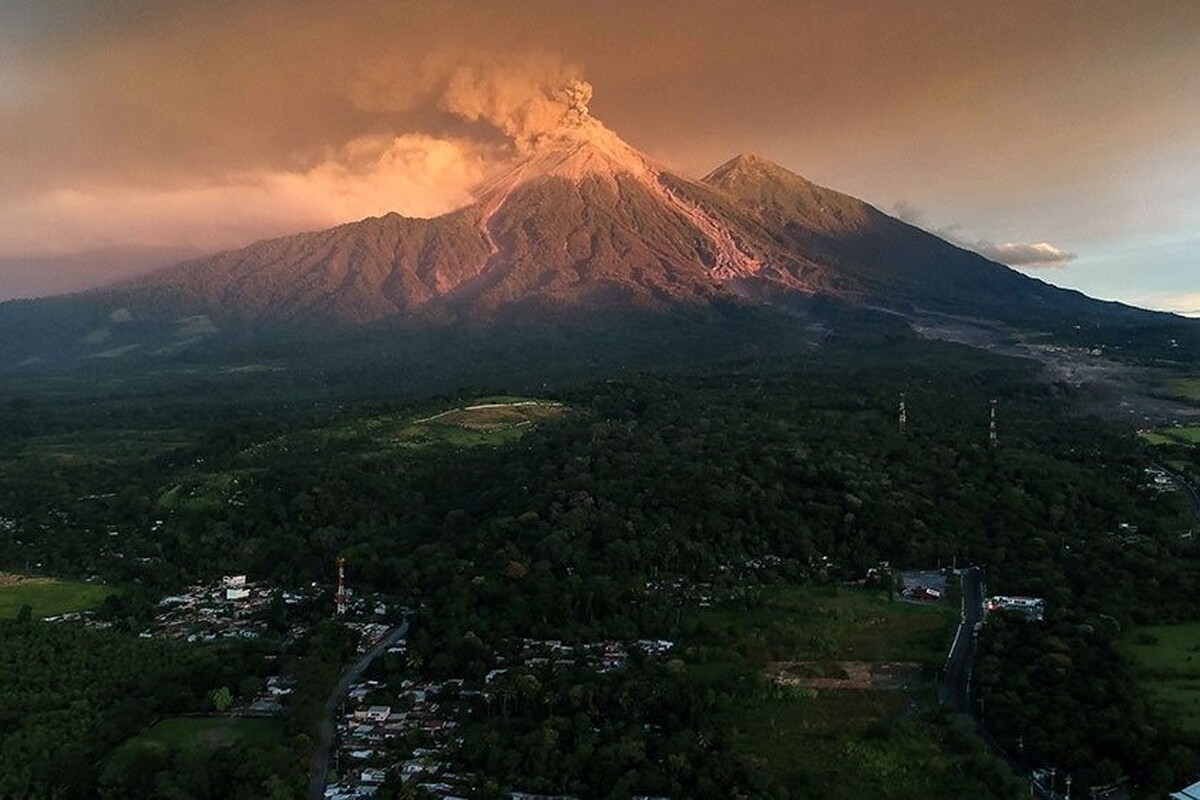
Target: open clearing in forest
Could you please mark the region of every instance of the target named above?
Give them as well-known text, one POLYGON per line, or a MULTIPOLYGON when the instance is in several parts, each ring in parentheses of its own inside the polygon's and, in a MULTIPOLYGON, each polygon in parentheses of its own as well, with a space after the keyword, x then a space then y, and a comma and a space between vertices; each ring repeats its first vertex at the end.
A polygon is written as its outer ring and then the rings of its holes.
POLYGON ((1185 399, 1194 403, 1200 403, 1200 377, 1190 377, 1177 380, 1170 384, 1169 391, 1176 396, 1185 399))
POLYGON ((1137 627, 1123 638, 1122 649, 1133 660, 1139 684, 1146 690, 1158 711, 1180 729, 1193 734, 1200 734, 1200 622, 1137 627))
POLYGON ((57 580, 48 578, 21 576, 0 572, 0 619, 15 618, 23 606, 28 605, 32 608, 32 617, 37 618, 93 609, 107 597, 115 593, 113 588, 103 584, 57 580))
POLYGON ((815 689, 869 689, 900 690, 914 687, 919 683, 921 672, 919 665, 904 662, 808 661, 782 661, 769 664, 766 671, 768 679, 780 686, 799 686, 815 689))
POLYGON ((939 750, 937 731, 905 713, 924 702, 934 706, 933 677, 945 658, 958 618, 958 609, 891 601, 886 594, 845 587, 791 587, 767 588, 763 597, 748 605, 733 603, 684 611, 685 628, 694 631, 680 645, 688 671, 711 678, 715 687, 750 680, 762 682, 755 701, 738 708, 721 721, 738 751, 796 787, 822 786, 822 796, 835 799, 867 796, 871 786, 890 785, 901 796, 937 796, 938 769, 953 760, 939 750), (866 737, 866 729, 900 719, 887 735, 866 737))
POLYGON ((1145 431, 1141 433, 1142 438, 1152 445, 1179 444, 1200 444, 1200 426, 1189 426, 1187 427, 1177 427, 1161 428, 1150 431, 1145 431))
POLYGON ((361 451, 368 454, 422 448, 439 445, 460 448, 503 445, 521 438, 538 424, 562 415, 568 409, 563 404, 530 398, 508 397, 478 399, 462 406, 419 414, 388 414, 364 417, 326 427, 287 435, 247 450, 244 454, 254 460, 279 454, 327 452, 331 449, 342 451, 361 451))
POLYGON ((281 720, 272 718, 257 718, 222 716, 208 717, 174 717, 161 720, 125 743, 122 748, 140 747, 189 750, 209 749, 229 745, 252 745, 279 742, 283 740, 285 731, 281 720))
POLYGON ((58 435, 27 438, 1 458, 0 462, 20 462, 31 459, 65 465, 91 463, 105 463, 114 464, 147 460, 187 444, 189 439, 186 433, 179 429, 145 430, 123 430, 87 430, 58 435))

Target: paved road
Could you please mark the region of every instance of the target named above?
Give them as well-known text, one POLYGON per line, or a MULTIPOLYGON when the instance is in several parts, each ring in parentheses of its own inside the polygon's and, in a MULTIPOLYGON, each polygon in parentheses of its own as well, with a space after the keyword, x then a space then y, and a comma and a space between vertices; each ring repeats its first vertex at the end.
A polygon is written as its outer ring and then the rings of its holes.
POLYGON ((975 647, 974 626, 982 620, 983 612, 982 581, 981 569, 972 566, 961 573, 962 609, 960 623, 946 661, 942 682, 939 688, 940 702, 958 711, 974 716, 970 698, 970 679, 975 647))
POLYGON ((1191 504, 1193 515, 1200 521, 1200 494, 1194 486, 1182 476, 1166 468, 1160 464, 1155 464, 1155 466, 1168 476, 1175 484, 1185 492, 1191 504))
POLYGON ((346 696, 351 684, 357 680, 374 659, 406 636, 409 625, 406 619, 402 624, 392 629, 371 649, 365 653, 344 672, 328 698, 323 710, 323 717, 318 745, 313 755, 309 791, 308 795, 311 800, 323 800, 330 755, 336 723, 336 712, 346 696))

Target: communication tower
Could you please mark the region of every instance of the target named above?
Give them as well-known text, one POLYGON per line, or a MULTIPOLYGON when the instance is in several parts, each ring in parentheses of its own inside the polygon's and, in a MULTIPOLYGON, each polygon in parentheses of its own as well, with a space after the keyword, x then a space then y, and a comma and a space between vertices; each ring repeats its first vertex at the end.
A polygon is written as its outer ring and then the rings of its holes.
POLYGON ((907 412, 905 394, 901 392, 899 403, 899 412, 898 423, 899 431, 902 435, 906 432, 907 422, 907 412))
POLYGON ((336 607, 336 614, 340 616, 345 614, 347 607, 347 600, 345 582, 345 570, 344 572, 345 560, 344 556, 337 559, 337 568, 338 582, 337 591, 335 599, 336 607))
POLYGON ((990 404, 989 433, 989 443, 992 448, 996 447, 998 443, 996 414, 997 400, 993 399, 990 404))

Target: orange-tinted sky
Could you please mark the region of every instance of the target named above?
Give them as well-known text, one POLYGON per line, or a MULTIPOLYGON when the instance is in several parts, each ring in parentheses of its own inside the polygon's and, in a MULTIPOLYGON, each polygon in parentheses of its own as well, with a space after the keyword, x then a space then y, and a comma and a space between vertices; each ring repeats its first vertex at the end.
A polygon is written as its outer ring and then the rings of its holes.
POLYGON ((1041 262, 1037 275, 1096 294, 1154 306, 1200 311, 1200 45, 1200 2, 1166 2, 877 2, 683 2, 527 0, 378 2, 49 0, 0 7, 0 298, 73 287, 185 252, 237 245, 267 235, 318 227, 391 210, 427 216, 454 206, 536 117, 536 99, 578 77, 595 86, 591 111, 632 143, 678 171, 698 176, 739 151, 756 151, 824 185, 840 189, 1011 263, 1041 262))

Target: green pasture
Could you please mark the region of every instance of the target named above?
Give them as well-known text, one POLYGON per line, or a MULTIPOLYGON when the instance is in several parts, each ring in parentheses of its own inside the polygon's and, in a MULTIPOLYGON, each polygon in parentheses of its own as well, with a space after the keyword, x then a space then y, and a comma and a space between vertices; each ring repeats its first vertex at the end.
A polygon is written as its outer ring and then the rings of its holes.
POLYGON ((48 581, 23 581, 0 586, 0 619, 15 618, 23 606, 29 605, 32 609, 34 619, 66 613, 89 610, 99 606, 104 599, 115 592, 113 588, 102 584, 52 580, 48 581))
POLYGON ((363 417, 329 426, 290 434, 251 448, 243 454, 251 460, 274 457, 278 455, 359 451, 369 454, 441 446, 460 448, 504 445, 522 437, 537 424, 561 415, 566 408, 558 403, 505 396, 480 398, 453 409, 432 410, 423 414, 389 414, 363 417))
POLYGON ((784 660, 843 660, 873 662, 911 662, 935 669, 944 658, 958 618, 957 609, 892 601, 883 593, 835 587, 788 587, 775 589, 750 609, 720 607, 690 611, 698 629, 705 631, 711 640, 740 651, 747 658, 762 662, 784 660))
POLYGON ((1122 643, 1123 651, 1133 660, 1138 680, 1160 712, 1177 727, 1191 734, 1200 734, 1200 621, 1138 627, 1126 635, 1122 643))
POLYGON ((1200 443, 1200 426, 1191 426, 1187 427, 1174 427, 1158 429, 1141 433, 1142 438, 1150 444, 1155 446, 1173 444, 1183 444, 1192 445, 1200 443))
POLYGON ((893 602, 883 593, 836 587, 775 587, 750 607, 728 605, 685 611, 684 629, 689 632, 683 648, 689 670, 718 686, 757 681, 760 687, 751 701, 740 704, 721 721, 736 748, 749 760, 777 774, 794 788, 833 800, 866 797, 873 787, 889 786, 897 797, 946 797, 949 791, 940 773, 952 769, 955 756, 940 745, 941 723, 918 718, 909 712, 932 704, 933 677, 948 649, 958 617, 956 609, 893 602), (903 662, 923 666, 925 676, 909 689, 855 688, 817 689, 801 686, 775 686, 762 675, 766 664, 781 661, 812 661, 814 673, 839 677, 839 662, 903 662))
POLYGON ((0 456, 0 461, 19 461, 30 459, 67 464, 96 463, 117 463, 146 460, 188 444, 188 438, 182 430, 176 429, 158 430, 95 430, 79 431, 67 434, 26 439, 7 453, 0 456))
POLYGON ((281 720, 270 718, 228 717, 198 717, 172 717, 160 721, 124 744, 124 748, 143 747, 182 750, 206 749, 230 745, 253 745, 278 743, 284 741, 285 729, 281 720))
POLYGON ((1196 403, 1200 403, 1200 377, 1187 377, 1175 381, 1170 384, 1169 389, 1170 393, 1175 396, 1196 403))

